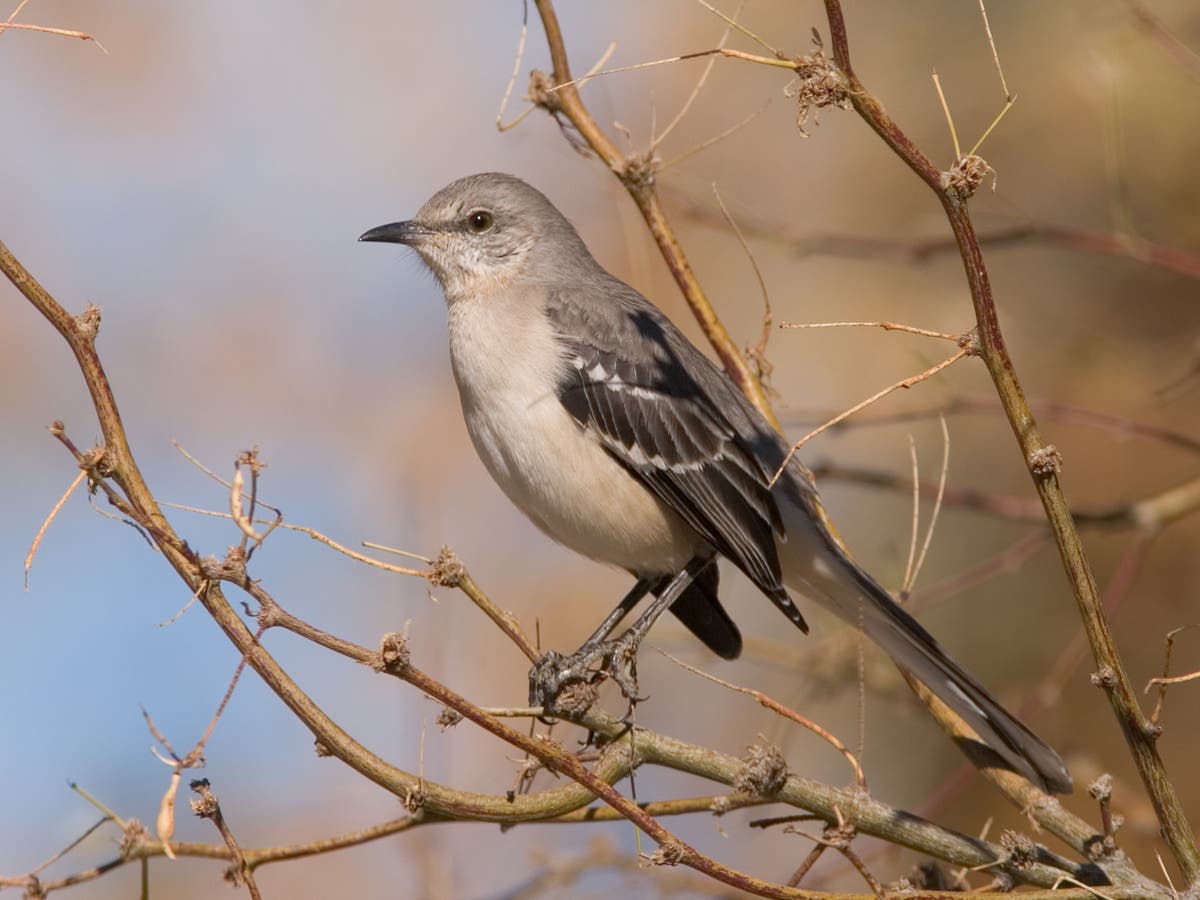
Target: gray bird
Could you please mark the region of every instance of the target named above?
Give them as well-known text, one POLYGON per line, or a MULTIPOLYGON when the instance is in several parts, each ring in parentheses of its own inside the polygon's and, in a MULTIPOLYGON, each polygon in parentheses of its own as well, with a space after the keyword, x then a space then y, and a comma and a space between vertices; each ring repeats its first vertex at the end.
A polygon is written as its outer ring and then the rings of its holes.
POLYGON ((716 556, 731 560, 802 632, 808 629, 788 590, 817 601, 866 634, 968 722, 1005 765, 1050 792, 1070 793, 1072 781, 1059 755, 1006 710, 848 555, 834 535, 803 467, 794 457, 775 478, 787 455, 788 445, 713 363, 692 345, 656 306, 598 265, 572 225, 543 194, 514 176, 489 172, 455 181, 432 196, 412 219, 371 229, 360 240, 405 244, 415 250, 436 276, 447 300, 450 354, 467 429, 483 463, 507 497, 547 535, 589 558, 626 570, 637 579, 634 588, 583 647, 569 658, 550 653, 531 672, 531 700, 551 708, 562 685, 594 677, 597 660, 634 700, 637 687, 624 672, 650 624, 667 608, 716 653, 730 659, 741 652, 741 635, 718 599, 716 556), (626 613, 648 593, 656 596, 645 615, 618 641, 606 640, 626 613))

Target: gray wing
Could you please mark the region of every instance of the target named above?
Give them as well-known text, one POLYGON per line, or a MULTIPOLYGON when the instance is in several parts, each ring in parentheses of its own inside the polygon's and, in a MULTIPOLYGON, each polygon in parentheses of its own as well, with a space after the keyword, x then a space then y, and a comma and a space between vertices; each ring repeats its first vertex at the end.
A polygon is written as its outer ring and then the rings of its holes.
POLYGON ((632 289, 615 279, 593 292, 576 290, 566 303, 562 294, 550 294, 546 310, 564 348, 566 361, 558 387, 558 398, 577 423, 595 434, 607 452, 740 569, 804 632, 808 627, 783 586, 775 539, 784 535, 780 512, 770 491, 771 461, 782 458, 779 439, 722 373, 684 338, 667 318, 632 289))

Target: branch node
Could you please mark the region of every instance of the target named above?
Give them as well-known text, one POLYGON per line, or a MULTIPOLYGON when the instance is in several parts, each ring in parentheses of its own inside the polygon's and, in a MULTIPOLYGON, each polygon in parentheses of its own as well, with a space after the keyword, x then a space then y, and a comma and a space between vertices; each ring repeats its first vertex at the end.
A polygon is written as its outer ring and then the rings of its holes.
POLYGON ((640 194, 652 189, 654 185, 659 166, 659 160, 651 153, 646 154, 631 154, 624 159, 618 176, 627 189, 634 194, 640 194))
POLYGON ((326 743, 319 739, 314 739, 314 748, 316 755, 320 758, 325 758, 333 756, 333 752, 326 743))
POLYGON ((457 725, 465 717, 459 712, 449 707, 444 707, 438 716, 435 721, 444 731, 457 725))
POLYGON ((1118 681, 1116 674, 1111 666, 1104 665, 1097 671, 1091 674, 1090 679, 1093 685, 1099 687, 1110 690, 1117 685, 1118 681))
POLYGON ((995 170, 982 158, 974 154, 965 154, 956 160, 950 169, 941 173, 939 181, 942 188, 950 192, 960 201, 965 202, 973 196, 989 173, 992 177, 992 191, 996 190, 998 176, 995 170))
MULTIPOLYGON (((857 830, 852 822, 841 819, 839 810, 839 822, 826 824, 822 831, 822 841, 825 845, 843 852, 847 851, 857 835, 857 830)), ((796 831, 791 825, 786 830, 796 831)))
POLYGON ((557 92, 552 89, 556 86, 551 76, 542 70, 536 68, 531 70, 527 98, 530 103, 545 110, 552 115, 558 115, 562 110, 562 104, 557 92))
POLYGON ((1054 444, 1047 444, 1031 452, 1028 459, 1029 469, 1034 476, 1040 478, 1047 478, 1061 471, 1063 464, 1063 456, 1054 444))
POLYGON ((1037 844, 1029 837, 1006 829, 1001 835, 999 841, 1001 847, 1007 852, 1007 861, 1015 868, 1019 870, 1028 868, 1038 861, 1039 853, 1037 844))
POLYGON ((94 340, 98 333, 101 321, 101 309, 96 305, 89 303, 82 313, 75 318, 77 332, 81 337, 90 342, 94 340))
POLYGON ((95 483, 113 475, 113 464, 109 458, 105 447, 98 445, 80 453, 78 461, 78 466, 89 474, 89 491, 95 493, 95 483))
POLYGON ((1113 778, 1111 774, 1106 773, 1099 776, 1088 788, 1088 794, 1095 800, 1099 802, 1104 803, 1111 799, 1113 784, 1113 778))
POLYGON ((141 854, 141 847, 151 840, 150 833, 140 821, 134 818, 126 820, 119 846, 119 853, 122 859, 128 860, 138 858, 141 854))
POLYGON ((764 739, 747 747, 747 751, 742 758, 743 767, 734 779, 732 786, 737 793, 751 796, 768 797, 775 795, 783 786, 788 776, 786 761, 781 751, 777 746, 767 743, 764 739))
POLYGON ((1112 815, 1111 800, 1113 784, 1113 775, 1105 773, 1099 776, 1088 788, 1089 795, 1099 803, 1103 833, 1089 838, 1084 845, 1089 858, 1096 861, 1106 858, 1116 851, 1115 832, 1121 823, 1121 817, 1112 815))
POLYGON ((535 68, 530 74, 530 81, 527 98, 533 106, 544 109, 557 122, 564 137, 575 151, 585 157, 593 156, 593 151, 577 131, 564 107, 559 91, 555 90, 557 86, 552 76, 535 68))
POLYGON ((465 566, 452 548, 445 544, 440 550, 438 556, 431 565, 429 577, 430 582, 436 586, 450 588, 457 588, 461 585, 466 572, 465 566))
POLYGON ((191 808, 198 817, 208 819, 214 818, 218 812, 219 808, 216 795, 212 793, 208 779, 195 779, 189 783, 190 789, 199 796, 190 801, 191 808))
POLYGON ((663 842, 653 854, 646 858, 652 866, 677 866, 683 862, 687 854, 687 848, 680 842, 667 840, 663 842))
POLYGON ((554 717, 564 718, 569 720, 583 716, 599 700, 599 688, 597 684, 591 681, 569 681, 561 687, 555 696, 551 705, 554 717))
POLYGON ((402 799, 402 803, 407 811, 411 814, 416 815, 423 807, 426 801, 426 794, 423 788, 423 783, 419 780, 417 786, 409 788, 402 799))
POLYGON ((796 124, 801 137, 809 137, 805 127, 811 114, 814 125, 819 125, 819 110, 831 106, 845 110, 851 108, 849 84, 845 75, 824 53, 823 43, 815 28, 812 33, 814 50, 811 54, 794 58, 792 62, 796 76, 784 89, 784 95, 798 104, 796 124))
POLYGON ((401 674, 410 665, 410 652, 407 638, 404 634, 397 632, 391 632, 382 637, 377 660, 372 667, 378 672, 385 672, 395 675, 401 674))

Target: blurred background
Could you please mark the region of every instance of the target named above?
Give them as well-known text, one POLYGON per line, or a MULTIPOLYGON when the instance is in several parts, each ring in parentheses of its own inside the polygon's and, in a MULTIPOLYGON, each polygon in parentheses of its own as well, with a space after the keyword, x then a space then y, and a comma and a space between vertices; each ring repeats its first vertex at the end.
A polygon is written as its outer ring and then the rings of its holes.
MULTIPOLYGON (((601 164, 579 156, 542 112, 502 135, 494 125, 521 33, 521 3, 189 4, 32 0, 17 20, 85 31, 104 45, 12 29, 0 35, 0 238, 67 308, 103 307, 100 347, 142 470, 161 500, 225 510, 228 495, 173 449, 172 440, 226 477, 238 452, 257 445, 268 464, 260 492, 289 518, 352 545, 367 539, 429 555, 453 545, 480 584, 550 648, 574 649, 628 586, 628 579, 557 548, 512 509, 478 463, 463 427, 447 361, 441 293, 407 251, 355 244, 362 230, 408 216, 443 183, 478 170, 506 170, 535 182, 577 225, 598 259, 699 335, 631 202, 601 164)), ((1200 320, 1195 259, 1200 253, 1200 60, 1200 10, 1188 0, 1005 0, 990 7, 992 30, 1015 106, 979 151, 996 171, 971 204, 982 233, 1031 223, 1123 235, 1125 254, 1094 254, 1039 237, 984 248, 1010 350, 1029 396, 1112 417, 1108 428, 1041 406, 1044 435, 1062 450, 1067 497, 1083 511, 1120 508, 1196 479, 1200 455, 1137 431, 1135 422, 1200 438, 1200 320), (1191 253, 1192 274, 1138 260, 1142 239, 1191 253)), ((43 519, 77 472, 45 427, 58 418, 81 447, 99 438, 82 380, 62 340, 6 282, 0 286, 0 401, 5 411, 0 567, 0 875, 19 875, 68 844, 100 816, 66 785, 73 780, 119 813, 152 824, 170 772, 151 755, 140 703, 182 753, 202 734, 239 660, 199 605, 163 628, 189 594, 132 529, 96 514, 78 491, 47 532, 24 591, 22 562, 43 519)), ((695 270, 738 343, 758 342, 764 307, 750 261, 716 211, 712 185, 747 229, 778 321, 886 320, 959 334, 974 322, 957 254, 907 258, 905 243, 948 237, 937 201, 852 113, 828 109, 800 135, 786 72, 723 59, 658 156, 672 161, 762 108, 749 125, 672 165, 658 179, 695 270)), ((946 505, 915 590, 925 623, 987 684, 1066 757, 1077 778, 1071 809, 1098 820, 1084 788, 1101 771, 1115 774, 1121 845, 1154 877, 1157 829, 1104 696, 1090 685, 1091 657, 1071 665, 1081 629, 1067 582, 1037 523, 946 505), (948 592, 938 587, 991 560, 1004 572, 948 592)), ((870 649, 860 692, 856 642, 814 610, 814 636, 803 639, 733 570, 723 591, 749 642, 744 659, 717 662, 671 621, 657 627, 650 642, 729 680, 764 690, 859 745, 874 796, 967 832, 1031 827, 978 777, 961 778, 961 758, 870 649)), ((656 895, 682 873, 626 871, 638 850, 632 825, 578 827, 445 825, 258 872, 266 896, 499 897, 606 847, 624 863, 542 896, 656 895)), ((253 560, 252 573, 286 608, 320 627, 368 646, 407 623, 416 665, 482 705, 524 704, 525 660, 462 595, 358 565, 297 534, 276 532, 253 560)), ((314 840, 404 815, 400 802, 312 749, 311 735, 248 673, 207 747, 208 776, 243 847, 314 840)), ((930 73, 938 71, 965 150, 999 113, 1005 101, 976 2, 846 3, 855 68, 909 135, 942 167, 954 156, 930 73)), ((513 752, 465 724, 443 733, 428 699, 281 633, 264 642, 325 711, 376 753, 415 772, 424 731, 424 776, 458 787, 503 794, 518 774, 513 752)), ((1135 686, 1161 673, 1165 632, 1199 619, 1200 517, 1184 517, 1152 537, 1117 527, 1083 533, 1097 579, 1119 605, 1112 622, 1135 686)), ((877 329, 774 331, 766 352, 791 434, 953 353, 951 344, 877 329)), ((829 747, 645 648, 641 724, 738 755, 761 735, 783 747, 792 770, 842 785, 851 777, 829 747)), ((715 47, 724 25, 696 2, 559 4, 576 75, 617 42, 609 67, 715 47)), ((831 477, 820 480, 825 502, 861 562, 891 589, 901 586, 910 539, 912 496, 831 477)), ((705 68, 702 60, 596 78, 583 92, 597 121, 638 151, 679 109, 705 68)), ((1011 433, 998 410, 949 415, 949 487, 1037 501, 1011 433)), ((805 459, 911 477, 910 435, 925 478, 937 480, 944 445, 936 418, 828 432, 806 446, 805 459)), ((812 846, 797 835, 747 830, 750 812, 670 821, 677 834, 727 864, 784 881, 812 846)), ((1200 816, 1195 685, 1180 685, 1166 700, 1162 752, 1194 821, 1200 816)), ((810 52, 812 27, 827 34, 821 5, 749 0, 740 21, 789 54, 810 52)), ((989 396, 983 366, 969 360, 864 412, 863 420, 989 396)), ((154 896, 216 896, 223 864, 186 859, 151 863, 154 896)), ((221 555, 240 536, 227 521, 171 511, 172 523, 201 553, 221 555)), ((119 833, 107 825, 46 874, 59 876, 114 857, 119 833)), ((714 792, 692 778, 646 770, 636 782, 640 800, 714 792)), ((527 48, 506 117, 519 113, 530 68, 550 68, 541 26, 531 11, 527 48)), ((907 873, 917 859, 864 838, 857 845, 883 882, 907 873)), ((78 898, 127 897, 138 888, 133 866, 71 891, 78 898)), ((806 885, 861 890, 859 877, 828 853, 806 885)), ((1200 632, 1179 636, 1173 672, 1200 668, 1200 632)), ((181 808, 178 839, 217 842, 216 831, 181 808)))

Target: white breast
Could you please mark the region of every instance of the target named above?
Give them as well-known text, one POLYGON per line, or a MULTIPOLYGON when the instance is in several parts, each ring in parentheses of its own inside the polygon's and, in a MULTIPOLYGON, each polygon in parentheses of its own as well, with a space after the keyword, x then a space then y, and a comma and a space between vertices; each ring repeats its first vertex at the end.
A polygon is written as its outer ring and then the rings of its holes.
POLYGON ((618 464, 568 414, 556 396, 556 385, 563 363, 561 348, 538 304, 529 298, 508 298, 509 309, 475 300, 460 300, 450 305, 449 324, 451 358, 467 428, 482 462, 509 499, 550 537, 589 557, 641 575, 666 574, 680 570, 703 544, 702 539, 618 464))

